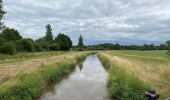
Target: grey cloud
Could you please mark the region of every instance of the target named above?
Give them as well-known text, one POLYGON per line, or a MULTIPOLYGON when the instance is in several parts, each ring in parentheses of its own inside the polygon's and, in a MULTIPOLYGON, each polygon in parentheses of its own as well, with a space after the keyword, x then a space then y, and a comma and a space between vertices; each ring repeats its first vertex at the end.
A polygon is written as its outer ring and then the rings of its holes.
POLYGON ((90 40, 94 39, 98 41, 102 40, 109 41, 115 40, 120 41, 139 41, 141 44, 141 41, 165 41, 169 39, 170 35, 170 11, 169 13, 170 5, 170 1, 168 0, 125 0, 17 0, 17 2, 13 0, 4 0, 4 8, 7 12, 5 19, 5 23, 7 26, 16 28, 25 37, 30 37, 35 39, 39 38, 43 36, 45 32, 45 24, 51 24, 53 28, 53 32, 55 36, 60 32, 64 32, 70 36, 76 45, 78 36, 81 34, 87 39, 85 40, 90 40))

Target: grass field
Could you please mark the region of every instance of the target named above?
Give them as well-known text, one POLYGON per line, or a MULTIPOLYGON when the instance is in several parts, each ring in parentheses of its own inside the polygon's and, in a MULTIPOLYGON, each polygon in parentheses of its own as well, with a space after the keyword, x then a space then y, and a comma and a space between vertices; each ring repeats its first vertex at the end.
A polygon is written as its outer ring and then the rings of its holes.
POLYGON ((170 96, 170 56, 166 55, 166 51, 102 51, 104 52, 100 52, 100 54, 108 58, 112 63, 112 65, 122 69, 126 70, 127 72, 128 73, 138 77, 141 80, 147 84, 149 84, 150 85, 152 89, 156 90, 161 96, 161 99, 170 96))
MULTIPOLYGON (((58 80, 64 75, 69 73, 70 67, 76 63, 81 61, 86 56, 92 52, 86 51, 81 52, 75 51, 69 52, 50 52, 28 53, 21 53, 13 56, 7 55, 0 55, 0 97, 6 100, 13 98, 14 99, 26 99, 30 100, 41 94, 43 88, 47 83, 51 83, 53 81, 58 80)), ((150 88, 156 90, 160 95, 162 99, 170 96, 170 56, 166 54, 166 51, 128 51, 98 51, 98 54, 108 59, 101 59, 104 65, 111 73, 108 80, 109 85, 108 86, 110 94, 114 94, 118 91, 121 92, 124 88, 123 94, 119 93, 118 97, 125 97, 125 98, 129 96, 129 98, 134 95, 138 95, 138 98, 143 98, 143 92, 150 88), (121 69, 114 73, 109 70, 115 70, 115 68, 121 69), (111 87, 113 85, 120 88, 111 87), (119 86, 120 82, 123 85, 119 86), (130 90, 133 89, 133 92, 130 90)))

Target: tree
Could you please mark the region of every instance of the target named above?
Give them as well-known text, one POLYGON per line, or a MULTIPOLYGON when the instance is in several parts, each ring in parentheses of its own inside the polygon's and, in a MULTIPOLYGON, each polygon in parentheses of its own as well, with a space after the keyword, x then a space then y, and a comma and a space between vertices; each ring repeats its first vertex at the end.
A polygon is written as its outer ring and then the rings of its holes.
POLYGON ((170 40, 168 41, 167 42, 167 46, 168 50, 167 54, 169 54, 170 56, 170 40))
POLYGON ((0 45, 2 45, 5 41, 1 34, 0 35, 0 45))
POLYGON ((116 43, 115 46, 115 50, 120 50, 121 47, 120 44, 116 43))
POLYGON ((32 41, 28 39, 24 39, 20 40, 16 42, 17 46, 17 50, 19 51, 23 51, 32 52, 34 49, 34 45, 32 41))
POLYGON ((16 47, 14 43, 10 42, 6 43, 4 43, 4 44, 0 46, 0 53, 13 55, 14 54, 16 53, 16 47))
POLYGON ((66 51, 71 49, 72 45, 72 41, 71 40, 67 35, 59 33, 57 37, 55 38, 55 42, 57 42, 59 44, 60 50, 66 51))
POLYGON ((48 41, 53 41, 53 37, 51 25, 49 23, 46 27, 46 34, 45 39, 48 41))
POLYGON ((78 46, 79 49, 83 49, 84 46, 82 34, 81 36, 80 34, 78 46))
POLYGON ((5 11, 3 11, 3 2, 4 1, 0 0, 0 31, 2 29, 3 25, 3 24, 2 20, 5 13, 5 11))
POLYGON ((2 38, 7 42, 15 41, 18 40, 22 39, 22 37, 18 31, 14 29, 11 29, 7 27, 7 28, 4 29, 1 34, 2 38))

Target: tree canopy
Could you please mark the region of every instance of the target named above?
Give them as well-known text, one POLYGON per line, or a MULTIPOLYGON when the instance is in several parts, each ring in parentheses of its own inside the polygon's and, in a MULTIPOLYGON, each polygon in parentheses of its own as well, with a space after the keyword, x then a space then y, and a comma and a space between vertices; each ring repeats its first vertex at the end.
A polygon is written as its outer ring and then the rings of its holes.
POLYGON ((22 37, 18 31, 14 29, 11 29, 7 27, 8 28, 6 28, 2 31, 1 35, 4 40, 8 42, 13 41, 19 40, 23 38, 22 37))
POLYGON ((84 45, 83 40, 83 38, 81 34, 79 38, 78 48, 83 49, 84 45))
POLYGON ((46 27, 46 34, 45 39, 48 41, 53 41, 53 37, 51 25, 49 23, 46 27))
POLYGON ((4 1, 0 0, 0 31, 2 29, 3 25, 3 21, 2 20, 5 13, 5 11, 3 9, 3 2, 4 1))
POLYGON ((61 51, 62 50, 66 51, 71 49, 72 45, 72 41, 71 40, 67 35, 59 33, 55 39, 55 43, 56 41, 59 45, 61 51))

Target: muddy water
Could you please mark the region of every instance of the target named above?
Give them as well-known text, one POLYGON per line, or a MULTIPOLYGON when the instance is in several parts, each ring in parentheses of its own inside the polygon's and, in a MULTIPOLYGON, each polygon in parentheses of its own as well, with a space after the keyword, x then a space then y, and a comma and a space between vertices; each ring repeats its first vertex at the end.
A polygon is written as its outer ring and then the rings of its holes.
POLYGON ((64 79, 59 83, 49 88, 47 92, 40 97, 40 100, 109 100, 109 99, 107 95, 106 87, 107 73, 99 60, 97 56, 93 55, 92 56, 88 56, 84 62, 80 65, 77 65, 75 71, 69 75, 66 79, 64 79))

